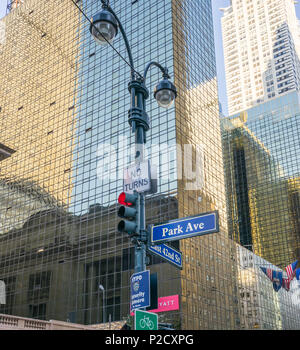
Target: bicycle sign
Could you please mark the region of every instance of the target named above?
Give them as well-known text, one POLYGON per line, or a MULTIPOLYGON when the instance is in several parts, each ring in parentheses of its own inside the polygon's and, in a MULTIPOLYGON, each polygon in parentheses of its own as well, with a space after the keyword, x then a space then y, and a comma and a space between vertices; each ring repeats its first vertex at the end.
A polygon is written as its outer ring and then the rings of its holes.
POLYGON ((144 316, 144 318, 140 319, 139 324, 139 325, 142 329, 146 329, 146 328, 150 330, 153 330, 154 328, 154 324, 149 318, 149 317, 144 316))
POLYGON ((144 311, 140 310, 135 310, 134 325, 134 329, 137 330, 158 330, 158 315, 154 313, 144 311))

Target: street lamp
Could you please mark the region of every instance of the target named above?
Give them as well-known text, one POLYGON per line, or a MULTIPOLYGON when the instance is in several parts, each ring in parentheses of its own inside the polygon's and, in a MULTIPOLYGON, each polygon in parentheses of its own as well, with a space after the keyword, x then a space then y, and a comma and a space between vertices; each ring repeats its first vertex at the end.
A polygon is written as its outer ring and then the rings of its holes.
POLYGON ((104 46, 110 43, 112 43, 118 31, 118 25, 115 16, 110 13, 109 11, 104 8, 103 7, 102 11, 97 14, 93 17, 91 21, 93 24, 90 28, 92 34, 97 43, 104 46))
MULTIPOLYGON (((146 142, 146 133, 150 128, 149 118, 146 112, 146 101, 150 95, 145 85, 146 77, 150 67, 155 66, 161 70, 163 78, 157 85, 154 92, 154 97, 160 107, 169 108, 173 103, 177 95, 176 87, 169 79, 168 69, 163 67, 159 63, 152 61, 146 67, 143 76, 134 69, 134 64, 130 47, 126 34, 120 21, 115 13, 109 5, 109 0, 101 0, 102 8, 91 20, 90 31, 96 42, 101 45, 111 45, 116 35, 120 31, 124 40, 129 59, 129 65, 131 69, 131 78, 128 87, 131 97, 131 107, 128 112, 128 121, 132 131, 135 135, 135 160, 136 164, 141 163, 144 157, 144 146, 146 142)), ((144 193, 137 193, 138 198, 137 202, 138 214, 137 212, 138 232, 131 240, 135 246, 135 272, 141 272, 146 270, 146 246, 148 242, 148 233, 146 229, 145 218, 145 197, 144 193)))
MULTIPOLYGON (((132 70, 133 68, 133 62, 131 52, 127 38, 121 23, 116 15, 109 5, 109 0, 101 0, 102 4, 102 10, 94 16, 91 20, 90 31, 93 37, 98 44, 105 46, 111 44, 118 33, 118 26, 124 38, 127 49, 129 56, 132 70)), ((168 108, 171 106, 177 95, 176 89, 174 85, 168 80, 170 78, 166 68, 158 67, 162 70, 164 79, 159 83, 155 89, 154 96, 160 106, 164 108, 168 108)))
POLYGON ((103 323, 107 322, 106 321, 106 317, 105 306, 105 289, 103 285, 101 284, 100 283, 99 288, 103 293, 103 307, 102 305, 103 311, 102 309, 103 315, 103 323))
POLYGON ((164 108, 168 108, 172 105, 174 100, 175 100, 177 94, 175 86, 169 81, 167 76, 156 86, 154 94, 155 99, 156 99, 159 106, 164 108))

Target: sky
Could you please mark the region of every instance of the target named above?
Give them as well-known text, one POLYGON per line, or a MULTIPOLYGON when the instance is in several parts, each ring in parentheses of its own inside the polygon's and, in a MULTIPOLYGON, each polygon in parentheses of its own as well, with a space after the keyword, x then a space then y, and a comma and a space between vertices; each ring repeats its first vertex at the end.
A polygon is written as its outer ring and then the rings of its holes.
POLYGON ((1 18, 5 15, 6 11, 6 8, 7 0, 0 0, 0 18, 1 18))
MULTIPOLYGON (((227 115, 227 109, 226 88, 225 82, 224 63, 222 44, 222 39, 221 22, 222 12, 218 9, 226 7, 230 4, 230 0, 211 0, 212 2, 215 32, 216 61, 217 65, 217 73, 219 92, 219 99, 221 103, 224 115, 227 115)), ((7 0, 0 0, 0 20, 4 16, 6 12, 6 8, 7 0)), ((300 1, 296 6, 296 13, 298 18, 300 19, 300 1)))

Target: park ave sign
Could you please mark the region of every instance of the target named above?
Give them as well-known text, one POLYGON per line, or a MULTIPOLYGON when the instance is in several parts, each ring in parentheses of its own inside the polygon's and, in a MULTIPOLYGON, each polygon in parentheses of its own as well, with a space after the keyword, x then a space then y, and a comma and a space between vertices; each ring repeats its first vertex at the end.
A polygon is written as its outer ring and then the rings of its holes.
POLYGON ((219 220, 217 211, 213 211, 213 212, 202 214, 198 216, 185 218, 172 221, 165 224, 151 226, 151 245, 164 242, 183 239, 196 236, 204 235, 212 233, 219 232, 219 220))

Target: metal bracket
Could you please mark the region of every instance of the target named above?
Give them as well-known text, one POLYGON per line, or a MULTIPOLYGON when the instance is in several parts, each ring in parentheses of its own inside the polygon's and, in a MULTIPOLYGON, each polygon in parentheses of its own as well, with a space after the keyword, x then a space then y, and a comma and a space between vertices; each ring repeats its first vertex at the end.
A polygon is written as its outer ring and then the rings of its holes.
POLYGON ((146 112, 141 109, 137 107, 132 107, 128 112, 128 117, 129 123, 132 129, 132 132, 135 132, 136 128, 140 126, 142 126, 146 132, 147 131, 150 129, 150 123, 149 118, 146 112))

